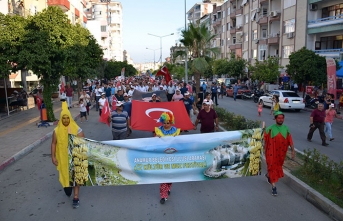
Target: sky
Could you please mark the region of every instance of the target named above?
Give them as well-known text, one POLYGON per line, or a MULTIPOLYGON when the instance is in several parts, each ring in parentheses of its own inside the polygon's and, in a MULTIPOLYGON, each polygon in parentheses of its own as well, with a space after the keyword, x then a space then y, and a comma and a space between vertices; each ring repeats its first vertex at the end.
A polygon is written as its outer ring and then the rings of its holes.
MULTIPOLYGON (((149 50, 145 48, 155 49, 155 61, 157 62, 160 57, 160 38, 148 35, 148 33, 160 36, 168 35, 174 33, 173 35, 162 38, 162 55, 163 61, 170 56, 170 47, 175 45, 181 37, 180 32, 185 26, 185 0, 122 0, 121 2, 123 9, 123 50, 127 51, 133 60, 134 63, 139 63, 154 62, 154 50, 149 50)), ((186 12, 195 4, 203 0, 186 0, 186 12)))

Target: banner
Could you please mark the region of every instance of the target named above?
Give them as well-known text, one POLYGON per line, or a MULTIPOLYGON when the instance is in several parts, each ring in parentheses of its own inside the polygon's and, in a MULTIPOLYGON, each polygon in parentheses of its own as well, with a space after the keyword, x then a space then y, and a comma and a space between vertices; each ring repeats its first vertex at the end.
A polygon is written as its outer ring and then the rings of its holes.
POLYGON ((166 95, 166 91, 162 90, 151 92, 143 92, 136 90, 134 90, 133 94, 131 99, 134 100, 149 102, 151 100, 152 94, 156 93, 157 97, 161 98, 160 101, 164 102, 168 102, 167 96, 166 95))
POLYGON ((334 95, 336 99, 337 94, 336 93, 336 63, 334 59, 332 58, 326 58, 327 68, 327 92, 334 95))
POLYGON ((154 128, 163 125, 159 121, 161 114, 168 111, 173 113, 175 120, 175 124, 174 126, 183 130, 193 130, 194 126, 190 119, 183 102, 182 101, 174 102, 155 102, 157 103, 149 102, 143 102, 132 100, 131 125, 132 129, 139 130, 150 131, 154 131, 154 128))
POLYGON ((149 138, 98 142, 69 135, 69 176, 71 183, 78 183, 79 185, 96 186, 128 185, 162 183, 168 183, 211 180, 216 179, 241 177, 261 174, 261 162, 260 158, 262 149, 262 130, 260 128, 241 131, 222 132, 207 134, 184 135, 175 137, 149 138))

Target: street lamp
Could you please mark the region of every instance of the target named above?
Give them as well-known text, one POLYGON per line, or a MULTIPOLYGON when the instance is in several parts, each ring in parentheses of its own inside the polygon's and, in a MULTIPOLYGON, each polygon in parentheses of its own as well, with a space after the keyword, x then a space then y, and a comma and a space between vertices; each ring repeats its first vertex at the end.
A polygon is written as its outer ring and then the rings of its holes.
POLYGON ((173 33, 167 35, 161 36, 160 36, 148 33, 148 35, 152 35, 153 36, 161 38, 160 39, 160 55, 161 67, 162 65, 162 38, 165 37, 170 36, 175 34, 173 33))
POLYGON ((153 49, 147 48, 145 49, 152 50, 154 53, 154 70, 156 70, 155 63, 155 51, 159 49, 153 49))
MULTIPOLYGON (((188 50, 184 44, 185 50, 185 55, 186 53, 185 58, 185 80, 187 84, 188 82, 188 63, 187 65, 188 59, 188 50)), ((186 0, 184 1, 185 7, 185 31, 187 31, 186 20, 186 13, 187 15, 186 10, 186 0)), ((197 84, 199 84, 198 81, 197 84)))

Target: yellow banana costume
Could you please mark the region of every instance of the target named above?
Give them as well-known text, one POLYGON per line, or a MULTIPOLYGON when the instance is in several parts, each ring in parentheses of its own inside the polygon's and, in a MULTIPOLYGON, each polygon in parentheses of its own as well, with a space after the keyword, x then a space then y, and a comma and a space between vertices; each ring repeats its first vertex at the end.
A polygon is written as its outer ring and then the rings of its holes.
POLYGON ((66 102, 62 102, 62 110, 60 115, 60 119, 56 128, 55 129, 55 133, 57 141, 56 148, 56 158, 58 162, 57 170, 59 171, 59 180, 63 187, 68 187, 70 186, 69 179, 69 171, 68 148, 68 134, 71 134, 76 136, 78 135, 79 127, 73 119, 71 115, 66 102), (62 117, 65 115, 69 116, 70 122, 68 126, 64 126, 62 122, 62 117))

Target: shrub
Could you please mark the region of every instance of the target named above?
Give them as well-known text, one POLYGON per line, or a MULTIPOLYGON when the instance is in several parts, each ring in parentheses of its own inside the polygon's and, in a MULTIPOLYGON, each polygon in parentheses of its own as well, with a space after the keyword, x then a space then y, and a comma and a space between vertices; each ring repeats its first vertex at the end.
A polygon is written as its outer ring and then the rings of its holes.
POLYGON ((242 130, 255 128, 259 128, 261 124, 261 121, 254 121, 247 119, 243 116, 241 115, 237 115, 231 112, 226 111, 224 108, 221 108, 215 107, 215 109, 217 113, 219 121, 220 121, 225 129, 229 131, 238 130, 242 130))

